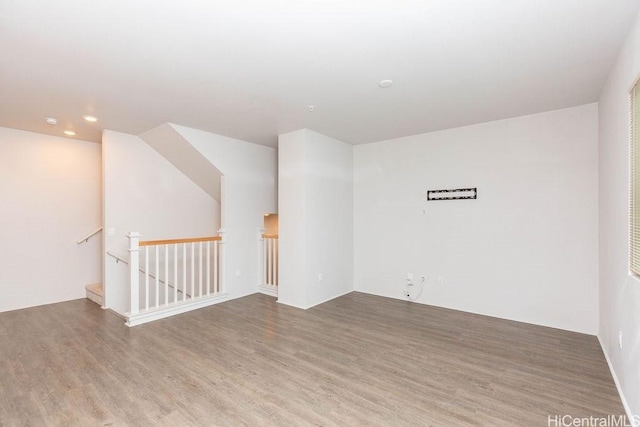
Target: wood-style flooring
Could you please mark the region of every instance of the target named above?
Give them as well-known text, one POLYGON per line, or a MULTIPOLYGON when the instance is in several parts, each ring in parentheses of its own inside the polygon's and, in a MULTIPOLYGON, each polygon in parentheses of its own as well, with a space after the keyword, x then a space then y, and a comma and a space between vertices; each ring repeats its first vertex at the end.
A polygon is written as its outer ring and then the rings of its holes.
POLYGON ((599 416, 625 413, 596 337, 357 293, 352 293, 305 311, 278 304, 274 298, 258 294, 129 329, 120 318, 84 299, 0 314, 0 425, 165 426, 368 426, 485 425, 548 426, 548 415, 599 416))

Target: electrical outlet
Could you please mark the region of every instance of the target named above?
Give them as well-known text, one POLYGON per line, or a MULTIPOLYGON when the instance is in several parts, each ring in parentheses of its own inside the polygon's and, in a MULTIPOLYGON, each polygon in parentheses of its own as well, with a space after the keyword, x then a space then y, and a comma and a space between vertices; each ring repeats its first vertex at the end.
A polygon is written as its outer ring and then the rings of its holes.
POLYGON ((318 273, 318 282, 322 282, 323 280, 323 273, 318 273))
POLYGON ((441 285, 444 284, 444 278, 442 276, 438 276, 437 281, 437 283, 441 285))
POLYGON ((236 271, 236 276, 239 277, 241 276, 241 271, 242 270, 238 269, 236 271))

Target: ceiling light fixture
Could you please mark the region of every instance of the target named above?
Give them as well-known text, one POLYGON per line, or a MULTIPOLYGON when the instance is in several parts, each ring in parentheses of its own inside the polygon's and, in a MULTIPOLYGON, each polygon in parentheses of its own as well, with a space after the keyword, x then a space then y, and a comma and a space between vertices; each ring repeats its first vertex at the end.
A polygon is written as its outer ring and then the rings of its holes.
POLYGON ((90 122, 96 122, 98 121, 97 117, 89 115, 84 115, 83 118, 85 121, 90 122))
POLYGON ((393 82, 392 80, 381 80, 379 83, 379 87, 382 88, 388 88, 392 86, 393 82))
POLYGON ((47 123, 51 125, 57 125, 58 121, 57 119, 48 117, 50 118, 45 118, 46 123, 47 123))
POLYGON ((75 136, 76 134, 77 133, 71 130, 65 130, 64 133, 65 135, 70 136, 75 136))

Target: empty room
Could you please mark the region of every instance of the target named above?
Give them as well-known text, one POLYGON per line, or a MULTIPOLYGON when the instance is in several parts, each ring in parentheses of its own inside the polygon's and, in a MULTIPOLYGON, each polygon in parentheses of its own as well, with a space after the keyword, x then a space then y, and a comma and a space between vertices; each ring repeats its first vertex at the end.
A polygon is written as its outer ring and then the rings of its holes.
POLYGON ((2 0, 0 14, 0 426, 640 426, 640 0, 427 0, 369 1, 147 0, 102 2, 2 0))

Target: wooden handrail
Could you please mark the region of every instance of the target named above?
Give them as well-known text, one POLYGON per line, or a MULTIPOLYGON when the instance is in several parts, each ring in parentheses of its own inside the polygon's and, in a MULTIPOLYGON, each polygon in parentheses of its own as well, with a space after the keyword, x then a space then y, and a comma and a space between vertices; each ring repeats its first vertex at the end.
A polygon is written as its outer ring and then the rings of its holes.
POLYGON ((106 251, 106 254, 116 259, 116 262, 122 262, 127 265, 130 263, 125 259, 109 251, 106 251))
POLYGON ((278 234, 262 234, 262 238, 269 238, 278 239, 278 234))
POLYGON ((76 241, 77 244, 81 244, 87 242, 88 242, 89 239, 103 230, 103 227, 101 226, 89 234, 79 240, 76 241))
POLYGON ((176 239, 162 240, 140 241, 139 244, 140 247, 144 246, 163 245, 172 244, 189 243, 200 242, 215 241, 219 241, 223 238, 220 236, 212 236, 210 237, 202 237, 194 238, 176 239))

